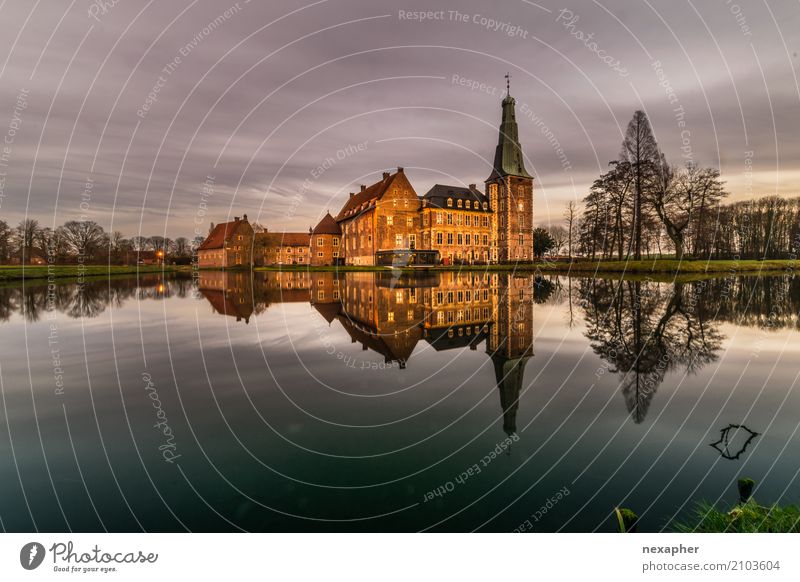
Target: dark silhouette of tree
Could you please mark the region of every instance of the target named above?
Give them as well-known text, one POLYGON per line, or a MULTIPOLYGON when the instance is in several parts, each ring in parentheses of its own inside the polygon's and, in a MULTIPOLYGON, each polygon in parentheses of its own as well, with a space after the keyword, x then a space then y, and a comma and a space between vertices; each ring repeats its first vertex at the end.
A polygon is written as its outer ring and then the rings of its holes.
POLYGON ((634 260, 641 260, 642 233, 643 217, 645 212, 644 201, 647 189, 651 187, 654 171, 660 160, 661 156, 646 114, 638 109, 634 114, 627 128, 619 160, 629 163, 634 185, 634 209, 633 254, 634 260))
POLYGON ((541 258, 547 252, 554 248, 555 242, 546 229, 542 228, 536 228, 533 232, 533 239, 534 253, 537 258, 541 258))

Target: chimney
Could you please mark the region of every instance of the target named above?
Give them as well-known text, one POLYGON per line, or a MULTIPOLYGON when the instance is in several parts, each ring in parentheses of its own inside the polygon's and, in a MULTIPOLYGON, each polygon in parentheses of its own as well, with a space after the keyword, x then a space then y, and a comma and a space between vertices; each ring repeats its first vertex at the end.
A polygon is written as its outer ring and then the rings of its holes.
POLYGON ((234 221, 237 222, 240 220, 240 217, 236 216, 235 218, 234 216, 234 221))
POLYGON ((383 172, 383 180, 387 180, 390 176, 390 173, 388 172, 383 172))
POLYGON ((363 192, 366 190, 366 185, 362 185, 364 184, 360 185, 360 191, 363 192))
POLYGON ((404 168, 402 167, 397 167, 397 173, 404 173, 404 168))
POLYGON ((244 214, 243 217, 243 221, 247 222, 248 220, 247 214, 244 214))
POLYGON ((474 191, 474 190, 478 189, 476 187, 476 184, 469 184, 469 189, 474 191))
POLYGON ((349 196, 352 197, 354 196, 354 193, 351 192, 350 194, 349 192, 349 196))
POLYGON ((311 225, 308 230, 309 234, 309 235, 313 234, 313 231, 311 225))

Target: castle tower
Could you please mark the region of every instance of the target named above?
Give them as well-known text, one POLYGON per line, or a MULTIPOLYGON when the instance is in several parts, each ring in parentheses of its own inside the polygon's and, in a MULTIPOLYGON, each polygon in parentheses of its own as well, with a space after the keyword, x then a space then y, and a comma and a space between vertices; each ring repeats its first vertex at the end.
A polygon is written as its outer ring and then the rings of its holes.
POLYGON ((510 96, 510 85, 507 80, 507 93, 502 102, 502 119, 499 131, 499 139, 495 154, 492 173, 486 181, 486 191, 494 212, 492 232, 494 246, 492 259, 503 262, 529 261, 533 259, 533 178, 525 169, 515 114, 515 99, 510 96))

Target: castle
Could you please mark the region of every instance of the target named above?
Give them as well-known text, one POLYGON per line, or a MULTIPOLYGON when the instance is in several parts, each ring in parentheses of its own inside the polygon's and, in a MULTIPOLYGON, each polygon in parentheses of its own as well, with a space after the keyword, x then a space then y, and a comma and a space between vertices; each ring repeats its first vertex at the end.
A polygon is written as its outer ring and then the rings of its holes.
POLYGON ((473 183, 466 187, 435 184, 424 196, 419 197, 401 166, 393 173, 385 172, 381 180, 371 185, 362 185, 358 193, 353 192, 335 217, 329 213, 309 232, 255 232, 246 215, 212 227, 208 236, 198 248, 198 267, 218 267, 278 265, 412 265, 527 262, 533 259, 533 177, 525 170, 515 114, 515 101, 508 90, 502 102, 502 117, 492 170, 482 193, 473 183))

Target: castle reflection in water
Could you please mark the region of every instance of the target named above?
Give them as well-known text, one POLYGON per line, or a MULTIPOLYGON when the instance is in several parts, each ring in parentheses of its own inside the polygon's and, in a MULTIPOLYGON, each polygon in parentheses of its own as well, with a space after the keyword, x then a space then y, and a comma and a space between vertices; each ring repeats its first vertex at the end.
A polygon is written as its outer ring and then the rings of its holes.
POLYGON ((504 431, 509 435, 516 432, 516 417, 525 364, 533 354, 533 307, 535 302, 545 300, 552 290, 552 284, 529 275, 521 276, 506 273, 444 272, 421 275, 361 272, 338 273, 330 272, 276 272, 251 274, 246 272, 200 271, 198 290, 209 302, 216 313, 234 317, 237 322, 248 323, 252 315, 261 313, 274 303, 309 302, 330 325, 336 322, 343 327, 353 342, 382 355, 385 362, 405 368, 419 342, 425 341, 436 351, 463 349, 477 350, 481 343, 492 361, 504 417, 504 431))
POLYGON ((339 273, 278 272, 261 273, 206 271, 199 274, 198 289, 216 311, 244 323, 276 302, 310 302, 326 321, 339 323, 364 350, 373 350, 400 367, 408 366, 416 346, 422 340, 438 351, 465 349, 477 350, 481 344, 492 361, 504 417, 504 431, 509 434, 516 432, 516 415, 526 362, 534 355, 533 313, 537 303, 566 303, 570 322, 580 319, 583 334, 602 363, 596 373, 616 376, 629 415, 637 423, 643 422, 659 386, 670 372, 693 373, 718 359, 725 338, 720 329, 723 323, 760 328, 768 333, 783 329, 800 329, 800 278, 789 276, 759 277, 740 276, 687 282, 671 281, 553 277, 497 272, 441 272, 419 275, 357 272, 339 273))
POLYGON ((413 364, 413 351, 422 341, 438 352, 481 347, 493 363, 507 434, 516 431, 515 417, 526 363, 534 354, 534 312, 541 303, 563 305, 563 312, 575 323, 601 364, 597 374, 614 377, 633 421, 643 422, 654 396, 669 373, 693 373, 718 359, 725 339, 722 324, 761 329, 762 341, 780 330, 800 330, 800 278, 789 275, 762 277, 737 276, 689 282, 591 278, 541 277, 500 272, 442 272, 393 276, 392 272, 348 272, 344 273, 200 271, 197 276, 152 274, 114 279, 90 279, 78 284, 69 282, 50 286, 33 281, 23 286, 0 286, 0 325, 19 313, 28 323, 46 319, 54 311, 73 319, 94 318, 129 301, 191 300, 193 296, 207 301, 214 312, 232 318, 233 325, 244 325, 276 303, 309 302, 327 323, 341 326, 352 340, 400 368, 413 364))

